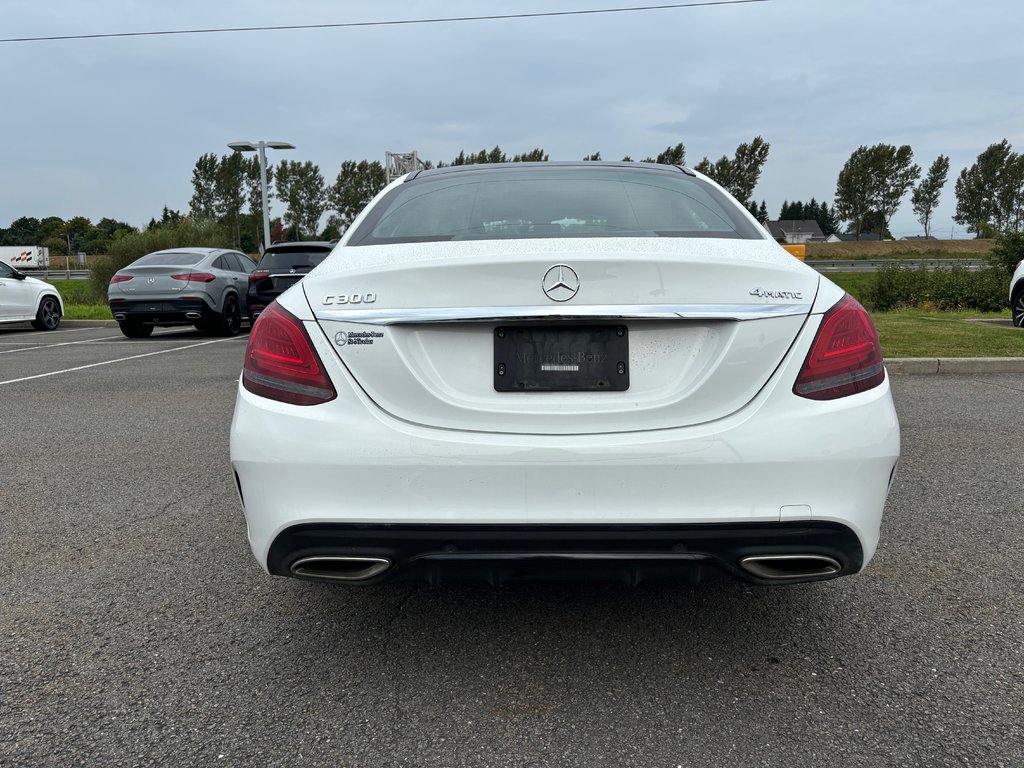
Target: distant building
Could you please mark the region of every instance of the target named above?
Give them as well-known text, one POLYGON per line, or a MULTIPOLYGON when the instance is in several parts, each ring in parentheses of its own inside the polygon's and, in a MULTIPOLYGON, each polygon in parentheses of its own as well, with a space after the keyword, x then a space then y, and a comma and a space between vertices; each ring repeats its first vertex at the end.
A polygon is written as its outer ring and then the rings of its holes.
POLYGON ((779 241, 789 244, 799 244, 811 242, 825 242, 825 237, 816 220, 780 220, 778 221, 766 221, 765 225, 772 237, 779 241))
MULTIPOLYGON (((834 233, 827 238, 826 242, 854 242, 858 240, 857 235, 852 233, 834 233)), ((883 237, 878 233, 871 233, 863 232, 858 239, 861 241, 881 241, 883 237)))
POLYGON ((935 236, 907 236, 900 238, 900 240, 913 241, 936 240, 935 236))

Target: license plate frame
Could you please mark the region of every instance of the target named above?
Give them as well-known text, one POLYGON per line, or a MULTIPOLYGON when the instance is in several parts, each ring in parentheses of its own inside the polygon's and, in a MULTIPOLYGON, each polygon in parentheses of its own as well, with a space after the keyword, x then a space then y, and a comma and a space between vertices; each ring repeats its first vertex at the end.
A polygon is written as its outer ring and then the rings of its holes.
POLYGON ((627 325, 621 324, 538 324, 497 326, 494 330, 494 389, 499 392, 621 392, 629 389, 629 338, 627 325))

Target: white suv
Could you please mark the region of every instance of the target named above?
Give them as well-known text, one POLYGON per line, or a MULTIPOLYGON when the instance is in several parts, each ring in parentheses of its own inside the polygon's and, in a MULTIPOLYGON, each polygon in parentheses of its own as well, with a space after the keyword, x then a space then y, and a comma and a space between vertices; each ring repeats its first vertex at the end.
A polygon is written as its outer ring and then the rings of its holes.
POLYGON ((1024 260, 1018 263, 1010 282, 1010 303, 1014 327, 1024 328, 1024 260))
POLYGON ((19 322, 30 322, 38 330, 54 330, 59 326, 63 311, 63 302, 56 288, 41 280, 27 276, 5 263, 0 261, 0 323, 19 322))

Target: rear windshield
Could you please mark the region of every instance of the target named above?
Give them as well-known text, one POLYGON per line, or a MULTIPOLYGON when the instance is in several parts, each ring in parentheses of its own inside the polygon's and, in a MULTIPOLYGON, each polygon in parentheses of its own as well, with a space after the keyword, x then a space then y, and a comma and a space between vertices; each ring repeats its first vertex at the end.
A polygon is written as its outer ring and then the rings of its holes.
POLYGON ((709 184, 680 171, 602 167, 589 168, 567 167, 481 170, 420 177, 395 188, 377 204, 348 241, 348 246, 439 241, 575 237, 700 237, 760 239, 764 236, 743 216, 734 202, 709 184))
POLYGON ((286 249, 278 251, 272 249, 265 252, 259 262, 259 269, 304 269, 309 270, 318 265, 328 256, 331 250, 308 250, 286 249))
POLYGON ((170 253, 154 253, 141 257, 130 266, 155 265, 180 266, 187 266, 194 265, 204 258, 204 254, 177 253, 174 252, 170 253))

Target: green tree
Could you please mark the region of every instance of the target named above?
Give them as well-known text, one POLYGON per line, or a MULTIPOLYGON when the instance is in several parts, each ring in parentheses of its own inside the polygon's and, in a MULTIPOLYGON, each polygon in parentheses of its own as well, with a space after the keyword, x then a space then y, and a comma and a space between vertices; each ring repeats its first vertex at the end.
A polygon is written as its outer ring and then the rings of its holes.
POLYGON ((541 148, 536 148, 532 150, 521 154, 516 155, 511 158, 511 162, 545 162, 549 161, 549 155, 541 148))
POLYGON ((7 229, 0 231, 0 245, 36 245, 41 244, 40 231, 40 222, 37 218, 24 216, 15 219, 7 229))
POLYGON ((310 161, 303 162, 283 160, 278 164, 276 183, 277 197, 286 204, 287 210, 283 217, 285 222, 295 230, 295 240, 301 240, 303 231, 313 238, 319 230, 319 221, 326 209, 327 197, 325 182, 317 165, 310 161))
POLYGON ((748 143, 743 143, 738 146, 733 158, 723 156, 712 164, 706 156, 695 166, 695 170, 711 178, 723 187, 740 202, 745 205, 749 202, 768 156, 770 145, 758 136, 748 143))
POLYGON ((601 157, 600 152, 595 152, 594 154, 588 155, 583 158, 583 161, 600 161, 601 157))
POLYGON ((192 181, 194 192, 190 202, 190 215, 194 221, 214 221, 217 217, 217 181, 220 159, 213 153, 203 154, 196 162, 192 174, 192 181))
POLYGON ((240 152, 232 152, 221 157, 217 165, 214 182, 215 199, 214 204, 217 220, 225 224, 231 235, 231 244, 236 248, 240 247, 241 225, 241 213, 247 197, 246 171, 248 163, 240 152))
POLYGON ((883 229, 888 232, 891 220, 903 199, 920 176, 922 168, 913 162, 913 151, 909 145, 896 146, 884 144, 878 144, 873 149, 874 158, 872 164, 874 175, 872 180, 874 189, 874 208, 881 216, 883 229))
POLYGON ((347 160, 342 163, 336 180, 327 191, 328 207, 337 213, 335 224, 340 233, 345 231, 370 201, 386 184, 386 171, 379 161, 357 161, 347 160))
POLYGON ((991 145, 979 155, 975 163, 961 171, 955 186, 957 205, 953 219, 981 237, 987 237, 997 232, 1020 231, 1024 222, 1024 156, 1013 152, 1009 141, 1005 140, 991 145))
POLYGON ((930 236, 930 226, 933 212, 938 205, 942 188, 946 183, 949 166, 949 157, 940 154, 930 167, 928 172, 924 179, 914 188, 911 199, 913 209, 924 229, 925 237, 930 236))
POLYGON ((920 175, 921 168, 913 162, 913 152, 909 145, 896 146, 885 144, 878 144, 871 147, 862 146, 853 152, 840 172, 837 182, 835 206, 840 216, 851 223, 851 230, 859 236, 865 229, 865 219, 872 213, 876 214, 876 231, 888 232, 888 225, 903 198, 920 175))
POLYGON ((872 186, 873 181, 872 156, 871 149, 863 145, 852 153, 840 171, 837 181, 835 207, 842 220, 851 222, 851 231, 856 234, 858 240, 863 229, 865 217, 873 210, 874 196, 872 186))
POLYGON ((686 156, 684 144, 681 142, 676 145, 668 147, 654 158, 648 157, 642 162, 684 166, 686 156))

